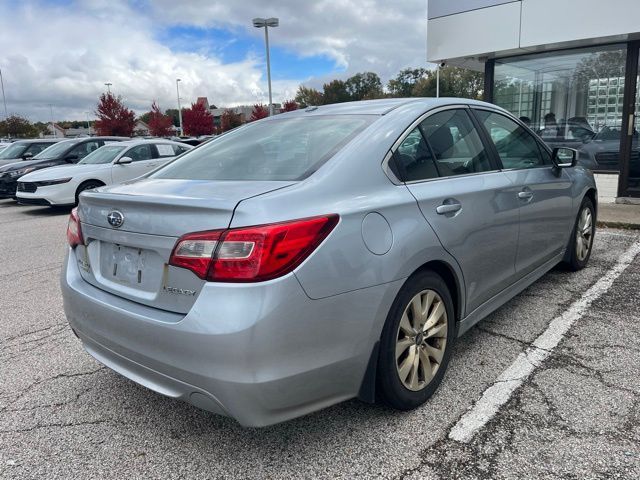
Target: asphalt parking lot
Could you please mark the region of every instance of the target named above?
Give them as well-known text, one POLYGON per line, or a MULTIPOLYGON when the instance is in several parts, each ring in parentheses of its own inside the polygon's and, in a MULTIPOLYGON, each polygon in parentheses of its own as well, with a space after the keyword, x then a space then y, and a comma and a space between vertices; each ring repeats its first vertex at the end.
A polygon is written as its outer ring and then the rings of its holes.
POLYGON ((87 355, 66 324, 57 281, 66 245, 65 230, 68 212, 32 207, 19 207, 9 201, 0 201, 0 464, 0 478, 416 478, 640 478, 640 256, 634 258, 640 233, 617 230, 598 231, 590 266, 577 274, 554 270, 459 339, 446 378, 436 395, 424 407, 402 414, 354 400, 290 422, 263 429, 245 429, 230 420, 157 395, 108 370, 87 355), (450 433, 489 388, 502 382, 501 375, 559 318, 568 311, 575 313, 572 323, 555 348, 546 351, 546 359, 533 367, 498 409, 467 442, 451 437, 450 433), (588 305, 582 302, 586 292, 591 292, 588 305))

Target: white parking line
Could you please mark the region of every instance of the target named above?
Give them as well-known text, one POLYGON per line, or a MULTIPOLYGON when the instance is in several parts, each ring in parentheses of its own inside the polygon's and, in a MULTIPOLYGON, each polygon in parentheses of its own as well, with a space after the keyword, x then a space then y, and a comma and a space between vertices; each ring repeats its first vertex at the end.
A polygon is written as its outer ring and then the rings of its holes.
POLYGON ((527 350, 519 355, 516 359, 483 394, 479 400, 467 411, 453 427, 449 434, 449 438, 456 441, 466 443, 470 442, 475 434, 498 412, 499 408, 507 402, 513 393, 552 352, 573 324, 581 318, 591 303, 607 292, 614 282, 633 261, 640 252, 640 242, 636 242, 618 258, 617 264, 591 287, 563 313, 552 321, 548 327, 533 343, 527 350))

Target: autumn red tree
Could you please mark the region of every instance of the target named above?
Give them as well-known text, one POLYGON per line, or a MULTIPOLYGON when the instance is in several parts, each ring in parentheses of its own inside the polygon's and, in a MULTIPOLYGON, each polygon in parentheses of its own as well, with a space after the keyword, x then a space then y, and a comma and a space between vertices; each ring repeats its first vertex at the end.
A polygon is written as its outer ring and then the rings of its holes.
POLYGON ((284 102, 283 102, 281 110, 281 112, 286 112, 293 111, 298 109, 298 105, 295 100, 288 100, 284 102))
POLYGON ((149 116, 148 123, 151 135, 158 137, 165 137, 172 134, 173 121, 171 117, 163 114, 155 101, 152 104, 149 116))
POLYGON ((192 136, 209 135, 214 132, 213 115, 207 110, 203 104, 199 103, 193 103, 190 108, 183 110, 182 116, 183 118, 183 128, 186 135, 192 136))
POLYGON ((242 120, 240 115, 235 113, 232 109, 226 109, 223 113, 221 117, 221 131, 225 132, 241 125, 242 124, 242 120))
POLYGON ((255 104, 252 111, 249 121, 255 121, 264 118, 268 117, 268 113, 269 113, 267 109, 264 105, 260 104, 255 104))
POLYGON ((110 93, 103 93, 100 97, 96 112, 97 119, 94 125, 96 131, 98 135, 120 136, 124 136, 128 137, 132 136, 135 125, 135 114, 124 105, 120 96, 116 97, 110 93))

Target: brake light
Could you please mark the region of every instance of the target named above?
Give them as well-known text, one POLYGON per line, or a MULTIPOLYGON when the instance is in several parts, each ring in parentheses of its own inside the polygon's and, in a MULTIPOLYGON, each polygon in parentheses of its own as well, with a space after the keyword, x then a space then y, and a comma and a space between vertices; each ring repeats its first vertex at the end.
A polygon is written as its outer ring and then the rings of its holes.
POLYGON ((67 238, 69 245, 73 248, 78 245, 84 244, 77 208, 72 209, 68 222, 67 231, 67 238))
POLYGON ((334 228, 339 218, 336 214, 253 227, 201 232, 185 235, 179 239, 172 253, 169 264, 178 267, 187 268, 203 279, 221 282, 259 282, 279 277, 292 271, 309 256, 334 228))

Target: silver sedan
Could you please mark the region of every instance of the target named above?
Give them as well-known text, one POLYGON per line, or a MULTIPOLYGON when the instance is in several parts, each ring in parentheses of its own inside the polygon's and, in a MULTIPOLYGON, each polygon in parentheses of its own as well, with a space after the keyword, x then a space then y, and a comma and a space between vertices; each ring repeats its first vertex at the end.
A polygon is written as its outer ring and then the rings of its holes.
POLYGON ((62 274, 64 304, 69 323, 89 354, 117 372, 157 392, 236 419, 244 426, 262 426, 284 421, 354 397, 373 403, 377 398, 395 409, 408 410, 423 404, 442 382, 456 338, 562 261, 571 271, 583 268, 589 261, 595 230, 597 192, 592 174, 576 164, 576 151, 562 148, 551 150, 515 117, 492 105, 467 99, 380 99, 307 108, 258 121, 222 135, 142 179, 123 185, 104 187, 80 194, 79 208, 71 213, 67 234, 70 246, 62 274))

